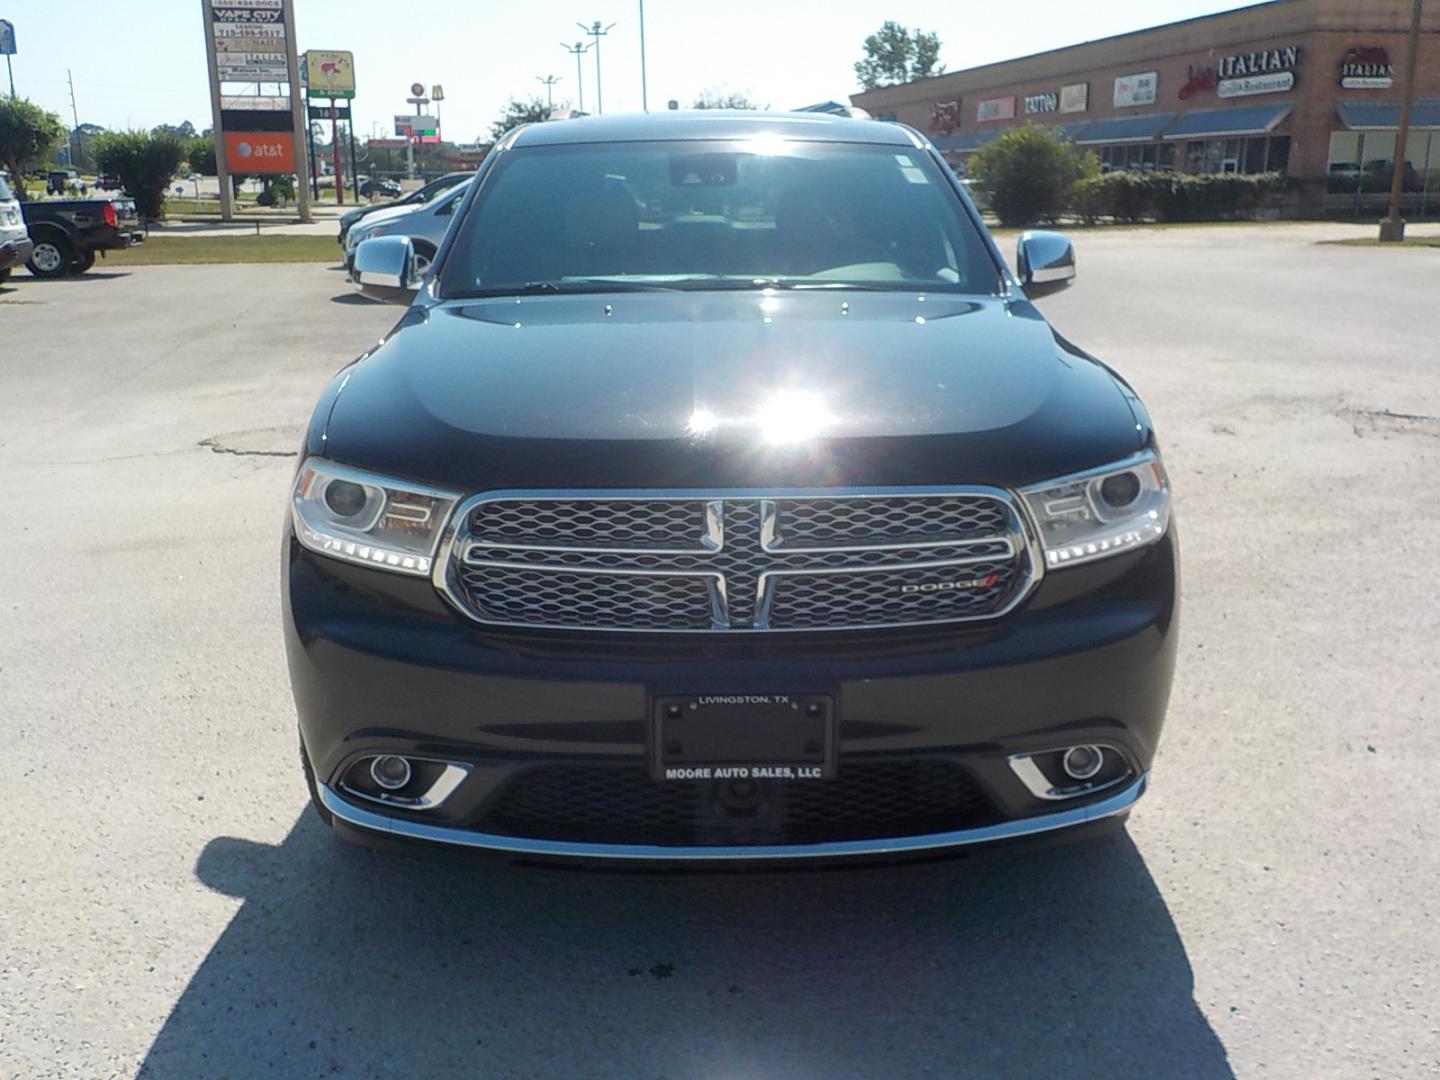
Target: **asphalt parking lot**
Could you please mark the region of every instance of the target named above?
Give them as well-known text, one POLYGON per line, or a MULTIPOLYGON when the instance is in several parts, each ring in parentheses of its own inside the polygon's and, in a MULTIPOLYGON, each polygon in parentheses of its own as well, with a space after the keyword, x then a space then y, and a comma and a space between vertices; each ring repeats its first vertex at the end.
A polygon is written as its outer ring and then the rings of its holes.
POLYGON ((0 759, 6 803, 0 835, 0 1077, 294 1078, 305 1077, 1420 1077, 1440 1075, 1440 844, 1435 795, 1440 753, 1440 604, 1437 599, 1440 440, 1439 251, 1316 246, 1333 226, 1230 227, 1078 233, 1079 282, 1040 305, 1060 331, 1114 364, 1151 406, 1175 484, 1184 558, 1184 610, 1178 682, 1152 785, 1125 832, 1095 843, 894 867, 749 875, 596 873, 358 851, 335 842, 306 808, 279 629, 279 532, 300 429, 329 374, 385 332, 398 310, 357 301, 337 270, 319 265, 146 267, 44 283, 19 274, 0 294, 0 759))

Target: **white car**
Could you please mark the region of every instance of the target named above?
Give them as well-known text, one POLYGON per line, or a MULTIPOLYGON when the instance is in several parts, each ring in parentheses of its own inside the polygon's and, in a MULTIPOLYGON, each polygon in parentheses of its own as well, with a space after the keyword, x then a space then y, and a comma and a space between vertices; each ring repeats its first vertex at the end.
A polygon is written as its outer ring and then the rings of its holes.
POLYGON ((405 206, 376 212, 365 217, 348 231, 346 238, 346 267, 354 281, 354 250, 363 240, 386 235, 406 236, 411 238, 414 250, 416 271, 423 274, 427 271, 453 218, 456 209, 468 190, 473 177, 464 180, 420 206, 405 206))

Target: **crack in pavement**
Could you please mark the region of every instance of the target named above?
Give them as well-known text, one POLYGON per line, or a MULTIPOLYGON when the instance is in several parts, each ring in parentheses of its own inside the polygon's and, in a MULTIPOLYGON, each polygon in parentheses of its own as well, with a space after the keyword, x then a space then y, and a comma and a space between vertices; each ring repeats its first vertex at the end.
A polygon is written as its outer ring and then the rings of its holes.
POLYGON ((220 444, 217 437, 210 437, 199 441, 196 445, 210 449, 212 453, 239 456, 249 456, 291 458, 298 456, 298 451, 246 449, 225 446, 220 444))

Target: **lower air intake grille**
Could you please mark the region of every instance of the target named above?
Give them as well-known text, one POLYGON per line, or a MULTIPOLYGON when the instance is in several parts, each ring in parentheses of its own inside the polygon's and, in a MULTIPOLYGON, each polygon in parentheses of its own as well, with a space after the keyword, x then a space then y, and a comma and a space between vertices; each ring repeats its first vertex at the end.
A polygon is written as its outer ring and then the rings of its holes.
POLYGON ((556 841, 684 846, 782 845, 921 835, 984 825, 999 820, 991 803, 959 765, 941 758, 843 762, 834 780, 806 782, 757 782, 754 791, 738 797, 730 781, 658 782, 642 766, 560 765, 533 767, 514 779, 476 828, 487 833, 556 841))

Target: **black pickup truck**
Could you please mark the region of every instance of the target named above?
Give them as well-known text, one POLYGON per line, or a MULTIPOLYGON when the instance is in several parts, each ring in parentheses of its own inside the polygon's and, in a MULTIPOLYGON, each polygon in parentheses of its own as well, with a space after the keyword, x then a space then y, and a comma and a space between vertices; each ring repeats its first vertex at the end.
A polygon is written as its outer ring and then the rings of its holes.
POLYGON ((44 278, 60 277, 70 273, 83 273, 94 265, 97 252, 130 247, 143 243, 144 237, 133 200, 128 197, 90 200, 47 200, 22 203, 22 211, 34 249, 26 265, 33 275, 44 278))

